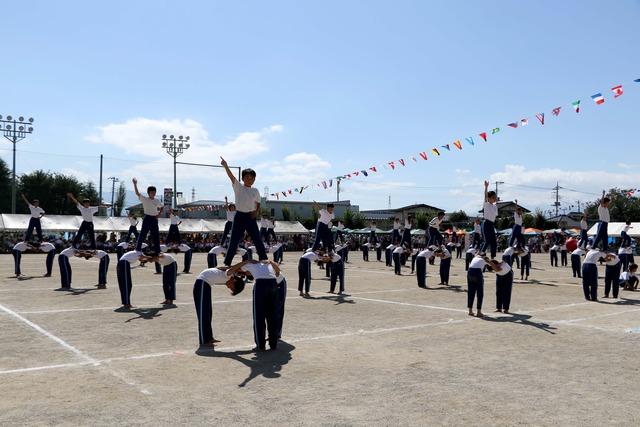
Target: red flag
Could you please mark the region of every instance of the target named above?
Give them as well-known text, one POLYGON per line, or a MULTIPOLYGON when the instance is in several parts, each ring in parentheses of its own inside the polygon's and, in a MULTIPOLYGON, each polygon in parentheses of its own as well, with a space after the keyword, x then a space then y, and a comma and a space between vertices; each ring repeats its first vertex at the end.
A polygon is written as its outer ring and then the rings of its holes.
POLYGON ((481 133, 479 135, 486 143, 487 139, 487 133, 485 132, 481 133))
POLYGON ((389 165, 392 169, 393 171, 395 168, 395 162, 393 161, 388 162, 389 165))
POLYGON ((403 166, 405 166, 405 162, 404 159, 399 159, 400 164, 403 166))
POLYGON ((538 113, 537 115, 536 113, 536 118, 540 121, 541 125, 544 125, 544 113, 538 113))
POLYGON ((453 142, 454 146, 460 150, 462 150, 462 145, 460 141, 461 140, 457 140, 453 142))
POLYGON ((353 172, 355 176, 359 176, 360 172, 358 171, 354 171, 356 172, 353 172))
POLYGON ((611 89, 614 95, 614 98, 616 98, 622 95, 623 93, 622 85, 619 85, 612 88, 611 89))
POLYGON ((372 170, 370 171, 377 172, 377 168, 374 166, 373 166, 368 169, 372 170))
POLYGON ((510 123, 507 125, 513 128, 517 128, 518 127, 518 123, 516 122, 512 122, 514 123, 510 123))
POLYGON ((552 114, 555 116, 559 116, 561 109, 561 107, 557 107, 552 110, 552 114))
POLYGON ((423 160, 428 160, 427 152, 421 152, 419 153, 420 157, 422 157, 423 160))
POLYGON ((290 189, 288 190, 288 194, 292 195, 290 194, 292 194, 292 190, 290 189))

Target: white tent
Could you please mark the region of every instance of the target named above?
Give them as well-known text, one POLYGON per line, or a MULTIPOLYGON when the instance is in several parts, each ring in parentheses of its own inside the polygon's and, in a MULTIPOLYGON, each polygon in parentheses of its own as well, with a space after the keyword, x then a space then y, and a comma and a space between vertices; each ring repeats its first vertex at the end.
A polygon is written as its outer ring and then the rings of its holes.
MULTIPOLYGON (((620 237, 622 231, 626 225, 624 222, 612 222, 608 224, 608 235, 611 237, 620 237)), ((632 222, 630 230, 628 232, 629 236, 634 237, 640 237, 640 222, 632 222)), ((595 235, 597 232, 597 223, 588 230, 588 235, 595 235)))
MULTIPOLYGON (((52 232, 77 231, 82 221, 81 216, 63 215, 45 215, 41 221, 43 231, 52 232)), ((224 230, 226 220, 216 219, 183 219, 179 227, 181 232, 190 233, 214 233, 221 234, 224 230)), ((102 217, 94 216, 94 228, 96 232, 126 232, 130 225, 128 218, 124 217, 102 217)), ((25 231, 28 226, 30 215, 24 214, 0 214, 0 231, 25 231)), ((284 234, 306 234, 311 233, 299 221, 275 221, 275 233, 284 234)), ((169 218, 159 218, 159 228, 161 232, 168 232, 170 223, 169 218)), ((141 220, 136 228, 141 229, 141 220)))

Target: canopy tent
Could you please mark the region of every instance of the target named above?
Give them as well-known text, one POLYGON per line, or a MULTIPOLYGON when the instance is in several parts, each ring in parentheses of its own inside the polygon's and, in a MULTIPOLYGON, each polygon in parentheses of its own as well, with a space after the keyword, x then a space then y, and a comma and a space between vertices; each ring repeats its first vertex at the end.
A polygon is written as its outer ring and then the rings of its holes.
POLYGON ((500 235, 510 236, 512 233, 512 229, 510 228, 507 229, 499 230, 497 233, 500 235))
POLYGON ((537 235, 542 233, 542 230, 535 228, 525 228, 523 234, 527 236, 532 236, 537 235))
MULTIPOLYGON (((367 227, 365 228, 360 229, 356 230, 353 230, 352 233, 357 234, 368 234, 371 232, 371 228, 367 227)), ((383 230, 378 228, 375 228, 376 235, 377 234, 387 234, 391 232, 390 230, 388 231, 383 230)))
MULTIPOLYGON (((611 237, 620 237, 622 231, 627 224, 623 222, 610 222, 608 225, 608 235, 611 237)), ((632 237, 640 237, 640 222, 632 222, 630 225, 631 227, 628 232, 628 235, 632 237)), ((593 235, 597 234, 597 224, 596 224, 590 228, 587 233, 589 235, 593 235)))
MULTIPOLYGON (((42 229, 46 232, 72 232, 78 229, 82 221, 81 216, 63 215, 46 215, 41 219, 42 229)), ((182 233, 223 233, 226 220, 216 219, 183 219, 179 227, 182 233)), ((99 232, 124 232, 128 231, 130 224, 127 217, 102 217, 94 216, 94 231, 99 232)), ((24 214, 0 214, 0 231, 6 231, 13 232, 26 230, 28 226, 30 215, 24 214)), ((275 221, 275 233, 284 234, 310 234, 308 230, 298 221, 275 221)), ((170 218, 159 218, 159 226, 160 232, 169 232, 170 218)), ((142 227, 140 222, 138 228, 142 227)))
POLYGON ((415 235, 424 235, 426 234, 425 230, 421 229, 412 229, 410 233, 410 235, 414 236, 415 235))

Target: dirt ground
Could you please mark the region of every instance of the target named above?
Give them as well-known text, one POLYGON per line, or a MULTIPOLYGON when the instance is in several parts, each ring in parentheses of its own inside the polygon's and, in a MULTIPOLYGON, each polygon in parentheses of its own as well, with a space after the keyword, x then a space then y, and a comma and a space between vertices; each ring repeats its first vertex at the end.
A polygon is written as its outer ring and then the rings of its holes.
POLYGON ((44 255, 24 255, 22 264, 25 280, 14 279, 11 255, 0 255, 0 425, 435 425, 640 425, 638 366, 637 353, 640 342, 640 294, 622 290, 619 299, 585 302, 580 283, 567 268, 549 266, 546 255, 534 255, 531 281, 514 283, 511 315, 495 313, 495 277, 486 273, 484 320, 466 315, 466 283, 463 260, 453 260, 451 287, 438 287, 437 266, 429 266, 428 290, 419 289, 408 268, 400 278, 378 261, 363 262, 360 253, 351 253, 346 273, 347 297, 330 296, 323 271, 314 268, 311 299, 302 299, 297 292, 297 253, 286 253, 282 268, 289 282, 283 340, 277 352, 254 353, 250 287, 233 298, 223 286, 214 288, 214 335, 223 341, 214 352, 197 352, 198 336, 191 289, 197 273, 206 267, 205 254, 194 254, 192 273, 179 275, 177 308, 162 309, 161 279, 150 267, 133 269, 133 312, 121 312, 113 254, 107 290, 96 290, 98 262, 73 258, 73 292, 58 291, 59 274, 56 260, 53 278, 44 278, 44 255))

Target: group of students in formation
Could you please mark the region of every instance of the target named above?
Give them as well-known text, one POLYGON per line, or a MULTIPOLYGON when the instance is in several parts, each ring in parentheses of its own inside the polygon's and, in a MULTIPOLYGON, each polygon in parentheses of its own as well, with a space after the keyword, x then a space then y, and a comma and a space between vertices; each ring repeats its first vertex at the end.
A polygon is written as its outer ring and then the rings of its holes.
MULTIPOLYGON (((221 243, 207 254, 207 269, 198 274, 192 289, 198 324, 198 337, 201 348, 213 348, 218 341, 213 335, 212 285, 225 285, 232 295, 238 295, 249 281, 253 281, 253 332, 257 350, 276 349, 282 333, 287 284, 279 265, 283 259, 283 246, 277 240, 273 218, 261 218, 259 228, 257 221, 260 210, 260 195, 254 184, 257 174, 251 169, 242 170, 240 183, 221 157, 221 163, 230 179, 236 203, 225 202, 227 218, 221 243), (268 253, 272 253, 274 260, 269 260, 268 253)), ((515 201, 514 223, 509 244, 498 261, 495 222, 498 213, 496 193, 488 190, 489 183, 484 181, 483 220, 475 220, 471 243, 466 251, 465 266, 467 273, 467 305, 469 315, 483 318, 484 274, 488 272, 496 274, 496 312, 509 313, 514 276, 513 262, 519 263, 521 280, 529 280, 531 257, 523 235, 523 210, 515 201)), ((130 228, 123 240, 117 247, 117 276, 122 306, 132 310, 132 267, 137 264, 155 263, 156 273, 161 274, 165 305, 173 305, 176 298, 176 281, 178 270, 175 253, 185 253, 184 274, 190 271, 192 251, 188 245, 181 243, 179 228, 181 221, 176 212, 170 211, 171 225, 164 245, 160 243, 158 220, 164 206, 156 197, 156 187, 148 186, 145 196, 139 192, 137 179, 133 178, 133 186, 144 212, 141 229, 137 231, 138 219, 130 214, 130 228)), ((411 275, 415 272, 418 287, 427 289, 427 267, 439 259, 440 285, 449 286, 449 275, 453 252, 457 258, 462 258, 462 244, 455 230, 446 245, 440 228, 446 213, 440 211, 428 224, 426 247, 414 247, 411 234, 415 219, 410 215, 404 220, 395 219, 390 244, 384 247, 377 235, 375 223, 371 223, 368 241, 361 246, 363 260, 368 263, 370 251, 375 250, 377 261, 383 261, 399 276, 410 259, 411 275)), ((620 288, 637 289, 637 266, 633 261, 628 223, 622 234, 622 242, 617 254, 608 251, 609 198, 603 193, 598 209, 599 218, 596 236, 588 240, 586 214, 581 223, 581 236, 576 248, 571 251, 571 264, 574 277, 582 278, 585 299, 597 302, 598 273, 597 263, 606 263, 604 298, 617 297, 620 288)), ((301 297, 310 297, 312 267, 315 262, 330 280, 329 293, 345 293, 345 265, 349 256, 349 249, 345 242, 342 223, 338 222, 335 242, 331 223, 335 219, 333 203, 321 208, 316 204, 318 216, 313 245, 298 259, 298 290, 301 297)), ((98 287, 105 288, 109 261, 108 253, 96 249, 92 218, 101 206, 92 206, 89 199, 78 201, 72 193, 67 196, 75 203, 83 219, 71 247, 63 250, 58 257, 62 289, 70 289, 72 277, 70 258, 99 259, 98 287), (88 247, 81 247, 82 237, 86 234, 89 240, 88 247)), ((36 200, 30 201, 22 195, 30 210, 31 216, 24 240, 13 247, 16 275, 21 276, 20 266, 21 254, 26 251, 47 253, 45 276, 50 277, 55 253, 55 246, 43 240, 40 220, 45 213, 36 200), (30 242, 34 231, 37 235, 38 243, 30 242)), ((559 232, 550 251, 552 264, 557 266, 557 251, 561 253, 562 265, 567 265, 568 245, 564 235, 559 232)))

